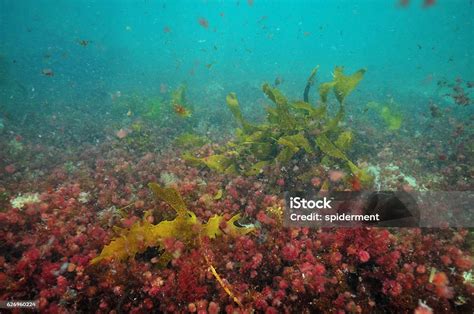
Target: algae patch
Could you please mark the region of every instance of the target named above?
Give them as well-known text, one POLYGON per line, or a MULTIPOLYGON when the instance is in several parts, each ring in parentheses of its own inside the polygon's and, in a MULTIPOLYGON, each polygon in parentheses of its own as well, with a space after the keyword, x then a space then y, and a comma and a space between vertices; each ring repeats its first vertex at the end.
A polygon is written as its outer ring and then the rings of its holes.
POLYGON ((316 107, 309 103, 308 98, 309 89, 314 82, 317 70, 317 66, 311 74, 304 92, 304 100, 290 101, 281 91, 267 83, 262 84, 262 91, 273 104, 266 107, 267 116, 265 122, 260 124, 252 124, 247 121, 242 113, 237 95, 232 92, 227 95, 226 102, 229 109, 240 127, 235 131, 235 139, 216 149, 214 154, 206 157, 195 156, 192 151, 185 152, 182 156, 185 161, 196 167, 205 167, 218 172, 229 174, 241 174, 247 176, 259 175, 272 166, 283 166, 300 158, 328 164, 343 164, 352 175, 365 186, 369 186, 372 178, 349 159, 347 152, 353 143, 353 135, 351 131, 342 129, 339 123, 343 120, 345 113, 345 100, 359 84, 363 78, 365 70, 361 69, 350 75, 343 74, 343 67, 336 67, 333 74, 333 81, 320 84, 319 90, 321 102, 316 107), (328 111, 330 94, 334 94, 338 108, 337 112, 332 116, 328 111))

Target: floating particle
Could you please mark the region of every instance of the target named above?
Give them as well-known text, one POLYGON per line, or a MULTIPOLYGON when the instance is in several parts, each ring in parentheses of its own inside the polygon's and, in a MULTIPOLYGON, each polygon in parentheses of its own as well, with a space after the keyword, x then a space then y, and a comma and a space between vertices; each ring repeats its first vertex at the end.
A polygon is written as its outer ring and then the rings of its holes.
POLYGON ((401 6, 407 6, 409 4, 409 0, 400 0, 399 3, 401 6))
POLYGON ((115 100, 121 97, 121 91, 117 91, 113 92, 111 95, 110 93, 111 99, 112 101, 116 101, 115 100))
POLYGON ((436 2, 436 0, 424 0, 423 5, 424 7, 428 7, 434 5, 436 2))
POLYGON ((49 77, 53 77, 54 75, 54 73, 52 69, 50 68, 46 68, 42 70, 42 74, 49 77))
POLYGON ((279 76, 275 78, 274 85, 277 86, 284 82, 284 79, 280 76, 279 76))
POLYGON ((208 23, 207 19, 203 18, 199 18, 198 22, 202 27, 207 29, 209 27, 209 23, 208 23))
POLYGON ((79 40, 78 42, 81 46, 85 47, 89 45, 88 44, 91 42, 88 40, 79 40))

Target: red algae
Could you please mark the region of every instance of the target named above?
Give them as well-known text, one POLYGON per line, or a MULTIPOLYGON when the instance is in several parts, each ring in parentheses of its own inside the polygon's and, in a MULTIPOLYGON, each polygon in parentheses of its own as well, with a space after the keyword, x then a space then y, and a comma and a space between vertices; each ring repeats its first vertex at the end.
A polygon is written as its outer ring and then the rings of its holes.
MULTIPOLYGON (((140 153, 99 145, 88 150, 83 162, 76 164, 74 170, 56 166, 44 170, 44 175, 39 177, 25 176, 21 160, 15 161, 16 171, 6 177, 0 188, 26 193, 33 191, 40 193, 39 202, 27 206, 23 209, 13 208, 9 202, 15 195, 10 195, 0 212, 2 253, 0 257, 0 299, 34 299, 39 301, 39 310, 43 312, 111 312, 115 311, 132 312, 249 313, 255 311, 270 313, 301 312, 375 312, 381 306, 392 312, 420 313, 461 312, 472 307, 474 288, 462 277, 471 271, 473 264, 469 243, 471 234, 468 230, 448 228, 440 230, 423 229, 347 228, 342 229, 284 228, 267 209, 285 205, 281 193, 292 181, 276 173, 267 180, 273 184, 250 177, 221 174, 204 169, 192 169, 179 158, 180 153, 177 149, 140 153), (111 261, 102 265, 89 264, 116 235, 117 227, 129 227, 150 211, 147 221, 157 223, 175 218, 171 209, 153 198, 145 185, 150 181, 166 180, 165 172, 176 177, 169 183, 177 188, 198 220, 204 223, 215 214, 225 217, 217 226, 222 232, 229 228, 228 220, 238 212, 244 217, 236 223, 257 225, 255 233, 234 237, 224 234, 216 239, 206 239, 206 253, 225 284, 230 286, 241 306, 224 291, 210 271, 201 247, 171 238, 164 240, 165 250, 148 249, 126 262, 111 261)), ((321 188, 328 177, 332 183, 343 184, 347 177, 339 170, 311 173, 308 179, 312 187, 321 188)), ((2 175, 6 176, 6 167, 14 162, 2 164, 2 175)), ((354 191, 358 189, 358 182, 348 181, 354 191)), ((112 135, 111 142, 120 140, 112 135)))
POLYGON ((12 164, 5 166, 5 168, 4 169, 6 173, 11 174, 15 173, 16 169, 15 165, 13 164, 12 164))
POLYGON ((370 255, 367 251, 363 250, 359 251, 358 255, 361 262, 365 263, 366 262, 370 259, 370 255))

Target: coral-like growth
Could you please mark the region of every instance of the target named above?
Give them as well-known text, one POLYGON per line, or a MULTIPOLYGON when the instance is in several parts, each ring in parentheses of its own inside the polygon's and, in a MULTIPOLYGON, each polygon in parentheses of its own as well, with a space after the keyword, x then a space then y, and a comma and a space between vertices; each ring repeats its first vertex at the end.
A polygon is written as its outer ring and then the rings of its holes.
MULTIPOLYGON (((179 159, 175 149, 163 154, 148 153, 141 155, 124 150, 102 150, 94 146, 83 153, 87 162, 77 164, 73 173, 64 172, 63 165, 34 181, 41 201, 28 204, 21 210, 12 206, 9 200, 19 193, 31 190, 29 176, 9 197, 0 216, 0 244, 2 251, 0 258, 0 296, 2 300, 39 300, 39 311, 44 312, 154 312, 262 312, 377 312, 381 307, 393 312, 410 313, 430 308, 435 312, 468 312, 473 303, 472 265, 472 231, 459 229, 392 229, 374 228, 352 229, 288 229, 281 226, 283 200, 275 193, 274 186, 251 177, 222 175, 214 171, 200 171, 189 167, 179 159), (139 232, 132 232, 133 226, 149 228, 175 220, 178 215, 191 218, 193 212, 197 223, 182 235, 157 239, 155 243, 139 232), (92 265, 90 261, 97 257, 97 250, 120 239, 113 226, 120 226, 125 237, 136 235, 129 242, 136 252, 132 260, 132 254, 114 255, 92 265), (152 211, 154 200, 150 192, 141 182, 154 181, 164 172, 172 173, 177 179, 169 190, 159 186, 157 192, 159 200, 152 211), (231 232, 235 226, 253 226, 260 226, 246 235, 231 232), (81 199, 83 192, 91 195, 84 204, 81 199), (235 213, 241 213, 245 219, 231 218, 235 213)), ((276 173, 271 175, 280 186, 287 181, 276 173)), ((335 171, 330 176, 335 182, 339 177, 339 172, 335 171)), ((311 180, 316 187, 323 184, 316 178, 311 180)))

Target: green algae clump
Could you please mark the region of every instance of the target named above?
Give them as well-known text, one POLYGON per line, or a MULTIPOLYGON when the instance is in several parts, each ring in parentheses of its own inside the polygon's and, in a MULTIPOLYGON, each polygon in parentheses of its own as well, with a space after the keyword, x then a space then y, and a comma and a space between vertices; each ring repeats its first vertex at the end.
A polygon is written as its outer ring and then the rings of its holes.
POLYGON ((367 108, 372 109, 381 117, 388 129, 388 130, 393 131, 399 130, 401 126, 403 121, 403 117, 401 113, 396 110, 392 104, 391 108, 388 104, 380 104, 376 102, 372 101, 367 104, 367 108))
POLYGON ((204 145, 205 144, 210 142, 208 138, 207 137, 187 132, 180 135, 175 138, 175 144, 179 147, 189 148, 196 147, 200 147, 204 145))
POLYGON ((180 85, 177 89, 172 92, 171 99, 171 103, 173 110, 179 118, 187 118, 191 117, 191 112, 192 112, 190 104, 187 102, 186 93, 186 86, 184 85, 180 85))
POLYGON ((230 174, 242 174, 248 176, 259 175, 272 165, 284 165, 295 159, 303 156, 307 159, 331 164, 340 163, 362 182, 368 185, 371 184, 370 176, 352 162, 346 154, 353 143, 353 132, 341 129, 340 124, 345 115, 345 100, 355 89, 363 78, 365 70, 361 69, 350 75, 343 74, 343 67, 336 67, 333 73, 334 80, 320 84, 319 89, 320 102, 316 107, 309 103, 308 98, 309 89, 314 82, 318 67, 311 72, 304 93, 304 100, 290 101, 281 91, 267 83, 262 84, 262 91, 274 105, 266 108, 266 122, 259 124, 252 124, 247 121, 242 113, 236 93, 229 93, 226 98, 227 105, 240 127, 236 131, 234 139, 218 149, 214 155, 203 157, 195 157, 192 152, 186 152, 182 157, 190 164, 196 166, 207 167, 218 172, 230 174), (332 93, 338 105, 337 113, 330 115, 328 108, 329 100, 332 93))

